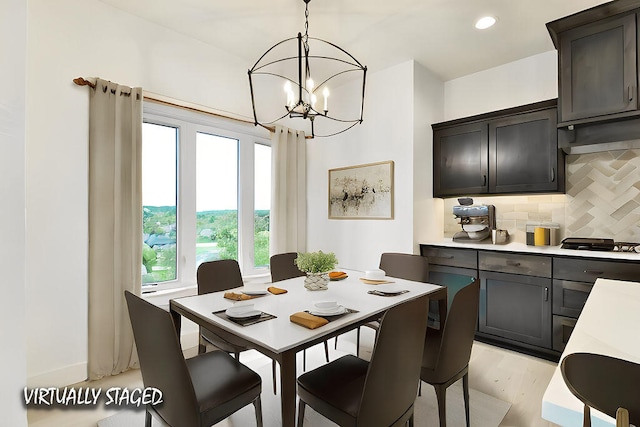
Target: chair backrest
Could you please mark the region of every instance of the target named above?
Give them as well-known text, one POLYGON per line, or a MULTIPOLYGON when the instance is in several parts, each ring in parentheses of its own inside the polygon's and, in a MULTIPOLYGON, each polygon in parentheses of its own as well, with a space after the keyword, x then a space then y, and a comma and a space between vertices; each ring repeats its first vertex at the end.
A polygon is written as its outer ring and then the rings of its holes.
POLYGON ((298 269, 297 265, 294 262, 297 257, 297 252, 289 252, 273 255, 270 259, 270 267, 272 282, 276 282, 296 277, 304 276, 306 274, 298 269))
POLYGON ((204 262, 197 268, 197 282, 199 295, 214 292, 221 291, 243 286, 242 276, 238 262, 235 260, 217 260, 215 261, 204 262))
POLYGON ((358 425, 368 426, 375 425, 391 426, 412 407, 416 398, 421 366, 424 341, 427 326, 428 304, 428 297, 425 296, 399 305, 388 310, 383 316, 371 358, 358 417, 358 425))
POLYGON ((604 355, 588 353, 574 353, 566 356, 561 363, 561 371, 565 382, 570 391, 587 406, 594 408, 612 417, 616 417, 616 412, 619 407, 625 408, 629 415, 629 422, 634 425, 640 425, 640 400, 638 396, 638 386, 640 382, 640 364, 604 355))
POLYGON ((169 425, 199 425, 199 410, 195 393, 171 316, 168 312, 150 303, 128 291, 124 291, 139 359, 143 382, 145 387, 155 387, 163 392, 163 403, 153 408, 169 425))
POLYGON ((429 282, 429 264, 427 258, 419 255, 399 253, 382 253, 380 260, 379 268, 385 271, 386 275, 392 277, 421 282, 429 282))
POLYGON ((479 307, 479 292, 480 288, 479 279, 475 278, 472 283, 462 288, 455 294, 442 331, 441 344, 435 368, 439 376, 450 377, 461 371, 469 363, 477 322, 479 307))

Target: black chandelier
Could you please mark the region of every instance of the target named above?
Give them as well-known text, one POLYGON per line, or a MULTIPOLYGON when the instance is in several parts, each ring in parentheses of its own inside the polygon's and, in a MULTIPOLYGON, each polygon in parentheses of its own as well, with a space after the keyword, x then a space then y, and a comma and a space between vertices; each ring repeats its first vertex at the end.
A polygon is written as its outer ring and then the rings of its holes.
POLYGON ((367 67, 363 65, 350 54, 335 44, 308 36, 309 0, 303 0, 305 4, 305 32, 280 42, 268 49, 248 72, 255 125, 267 127, 286 117, 306 119, 310 120, 311 138, 332 136, 346 131, 362 121, 367 67), (273 100, 285 99, 284 112, 277 112, 273 100), (332 94, 329 90, 340 86, 356 87, 357 91, 345 89, 332 94), (316 118, 323 118, 322 125, 314 126, 316 118), (330 94, 332 109, 328 108, 330 94), (358 98, 357 106, 353 99, 358 98), (284 94, 280 91, 283 86, 284 94))

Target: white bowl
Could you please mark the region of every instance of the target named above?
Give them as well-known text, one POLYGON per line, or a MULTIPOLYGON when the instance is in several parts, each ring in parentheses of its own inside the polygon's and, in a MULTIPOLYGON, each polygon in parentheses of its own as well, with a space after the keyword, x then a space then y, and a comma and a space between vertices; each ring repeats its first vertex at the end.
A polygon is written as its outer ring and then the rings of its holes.
POLYGON ((236 315, 241 315, 249 312, 254 311, 254 304, 250 303, 251 304, 243 303, 238 303, 236 304, 225 311, 226 314, 231 316, 236 315))
POLYGON ((380 269, 375 269, 373 270, 366 270, 364 273, 364 278, 370 280, 384 280, 386 275, 386 272, 380 269))
POLYGON ((338 306, 337 301, 317 301, 313 302, 314 307, 321 310, 335 310, 337 306, 338 306))

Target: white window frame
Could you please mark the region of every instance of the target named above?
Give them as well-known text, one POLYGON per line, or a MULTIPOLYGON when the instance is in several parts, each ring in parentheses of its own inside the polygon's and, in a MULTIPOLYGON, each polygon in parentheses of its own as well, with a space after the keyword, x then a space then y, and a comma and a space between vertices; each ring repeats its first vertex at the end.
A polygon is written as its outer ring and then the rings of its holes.
POLYGON ((158 283, 154 290, 167 290, 195 286, 196 282, 196 172, 195 168, 196 150, 196 136, 199 132, 231 138, 238 140, 238 260, 243 276, 265 275, 269 273, 269 268, 255 268, 254 260, 254 144, 271 145, 268 131, 260 127, 225 118, 158 103, 148 102, 143 104, 143 122, 170 126, 178 129, 177 166, 177 257, 176 280, 158 283))

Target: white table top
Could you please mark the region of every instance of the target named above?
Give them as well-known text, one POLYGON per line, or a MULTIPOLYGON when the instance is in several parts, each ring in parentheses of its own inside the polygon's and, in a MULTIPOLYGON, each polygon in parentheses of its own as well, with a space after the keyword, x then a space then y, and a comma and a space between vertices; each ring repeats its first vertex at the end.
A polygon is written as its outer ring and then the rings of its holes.
MULTIPOLYGON (((257 343, 276 353, 280 353, 321 336, 326 335, 345 326, 371 317, 403 302, 440 290, 442 286, 387 277, 394 283, 375 285, 365 284, 358 278, 363 277, 363 272, 344 270, 350 275, 347 279, 329 282, 327 291, 310 291, 303 287, 304 276, 275 283, 264 283, 262 289, 272 286, 289 290, 286 294, 276 295, 270 294, 249 300, 259 310, 277 316, 277 318, 246 326, 242 326, 211 313, 231 307, 237 302, 223 298, 224 292, 220 292, 174 299, 172 303, 180 305, 184 309, 205 317, 220 327, 251 342, 257 343), (321 300, 332 300, 345 307, 360 311, 342 316, 315 330, 311 330, 290 321, 288 317, 296 312, 312 309, 312 302, 321 300), (404 289, 411 291, 400 295, 387 297, 368 294, 368 290, 381 289, 385 286, 404 289)), ((253 284, 246 288, 254 290, 261 286, 253 284)), ((244 288, 237 288, 228 291, 241 292, 244 288)))
MULTIPOLYGON (((579 352, 587 352, 601 354, 640 363, 640 283, 601 279, 597 279, 561 357, 561 360, 569 354, 579 352)), ((558 365, 543 397, 542 408, 542 418, 565 427, 582 427, 583 404, 569 391, 565 384, 558 365)), ((615 426, 616 420, 592 408, 592 427, 615 426)))

